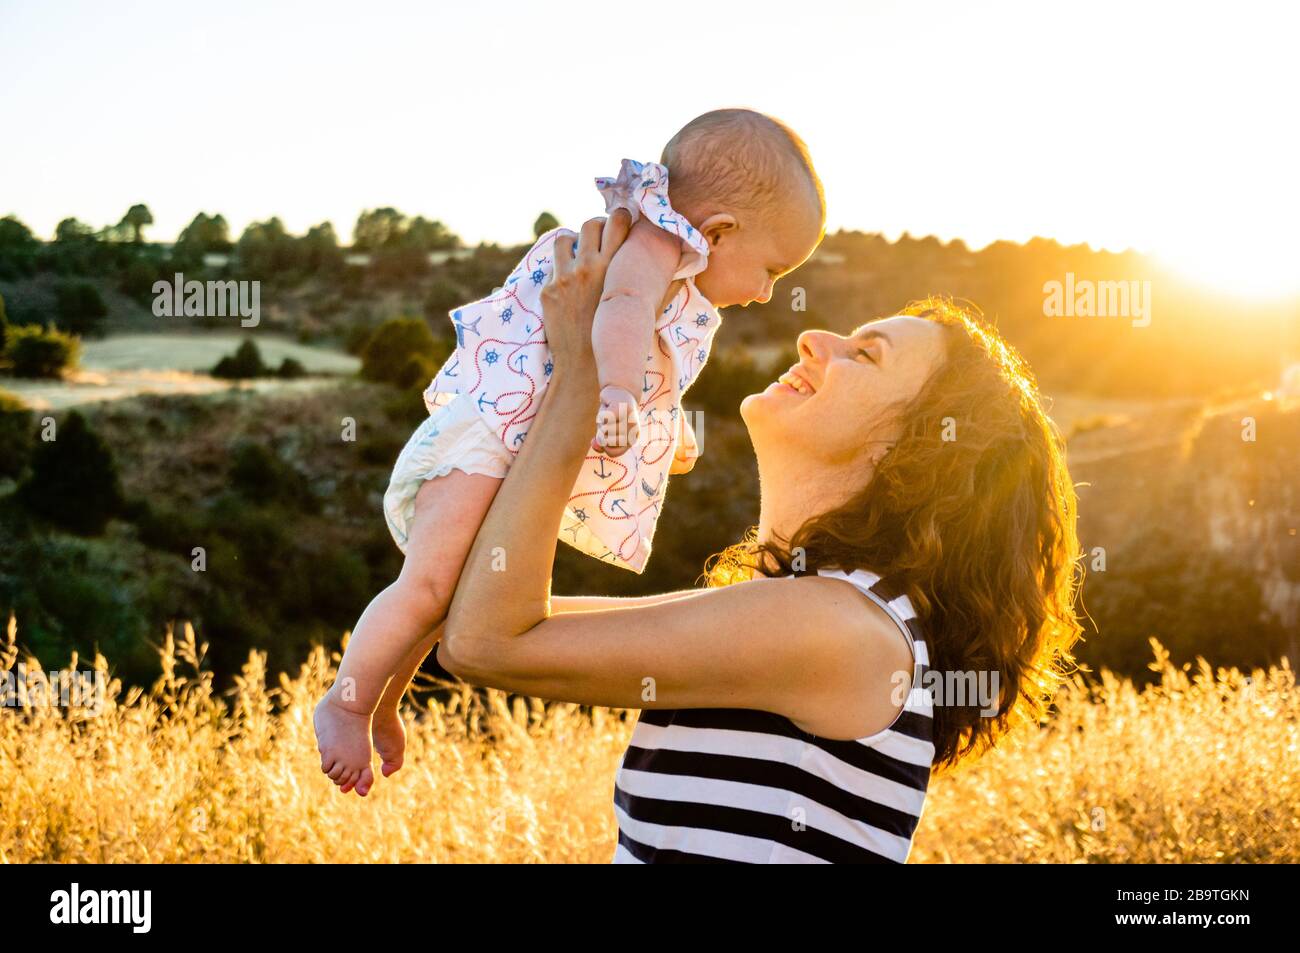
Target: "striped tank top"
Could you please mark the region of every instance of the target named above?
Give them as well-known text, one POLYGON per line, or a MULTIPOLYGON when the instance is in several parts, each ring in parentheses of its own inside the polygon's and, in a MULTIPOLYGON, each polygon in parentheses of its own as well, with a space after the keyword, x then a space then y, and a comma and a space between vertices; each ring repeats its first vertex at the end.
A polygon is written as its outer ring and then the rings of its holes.
POLYGON ((906 594, 871 572, 822 569, 816 574, 847 580, 883 608, 896 623, 913 650, 913 682, 904 707, 889 728, 852 741, 825 739, 805 731, 783 716, 753 709, 643 709, 615 778, 615 810, 619 835, 613 863, 905 863, 924 804, 934 754, 932 696, 921 686, 930 661, 917 616, 906 594))

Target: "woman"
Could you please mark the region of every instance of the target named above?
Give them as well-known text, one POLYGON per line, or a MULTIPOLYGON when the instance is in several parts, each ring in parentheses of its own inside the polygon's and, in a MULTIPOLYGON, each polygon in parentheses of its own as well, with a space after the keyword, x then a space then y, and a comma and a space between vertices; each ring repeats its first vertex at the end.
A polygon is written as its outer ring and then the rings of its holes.
POLYGON ((550 583, 557 533, 569 489, 587 454, 597 391, 589 334, 607 263, 627 233, 626 219, 586 222, 573 258, 573 236, 557 241, 555 274, 545 294, 547 334, 555 355, 555 373, 532 432, 477 534, 449 611, 437 658, 447 670, 475 684, 573 703, 643 709, 616 780, 617 862, 750 862, 905 861, 932 771, 982 751, 1022 717, 1038 717, 1068 662, 1079 629, 1073 610, 1077 550, 1073 493, 1058 436, 1042 412, 1028 368, 997 335, 954 306, 933 302, 866 325, 851 337, 816 330, 799 335, 800 362, 786 376, 740 404, 760 464, 761 506, 756 536, 730 548, 712 568, 710 587, 642 598, 551 598, 550 583), (930 684, 929 671, 960 674, 997 688, 991 701, 958 697, 930 684))

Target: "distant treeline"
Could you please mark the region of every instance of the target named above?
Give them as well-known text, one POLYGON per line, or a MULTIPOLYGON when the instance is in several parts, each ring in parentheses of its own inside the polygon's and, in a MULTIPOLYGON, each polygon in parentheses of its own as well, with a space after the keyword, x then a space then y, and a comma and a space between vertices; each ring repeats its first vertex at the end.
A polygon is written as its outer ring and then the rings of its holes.
POLYGON ((1096 251, 1085 245, 1066 246, 1038 237, 1022 245, 1001 240, 973 253, 959 240, 945 244, 932 237, 917 240, 906 235, 891 243, 878 235, 842 231, 828 236, 810 263, 781 283, 770 303, 752 306, 722 327, 719 343, 756 345, 771 341, 792 341, 804 328, 819 327, 845 332, 871 317, 891 314, 905 302, 931 294, 946 295, 972 302, 1025 355, 1047 393, 1114 398, 1189 396, 1200 397, 1254 383, 1276 384, 1285 365, 1300 360, 1300 298, 1276 302, 1242 300, 1196 286, 1143 254, 1096 251), (1149 289, 1151 314, 1050 316, 1051 283, 1095 291, 1094 310, 1107 301, 1107 288, 1140 296, 1149 289), (805 310, 797 310, 796 289, 803 289, 805 310))
MULTIPOLYGON (((15 280, 42 272, 117 279, 121 291, 133 295, 146 295, 157 278, 168 278, 173 271, 200 271, 207 255, 230 256, 239 272, 264 281, 314 275, 336 275, 344 269, 344 253, 332 224, 324 221, 300 236, 291 235, 278 217, 249 224, 237 240, 232 239, 228 223, 222 214, 198 213, 171 244, 145 242, 144 229, 154 221, 146 204, 134 205, 117 225, 96 229, 72 217, 56 225, 53 241, 40 241, 25 224, 12 215, 0 219, 0 280, 15 280)), ((430 252, 457 249, 462 242, 440 222, 405 215, 390 207, 364 211, 354 225, 352 251, 369 254, 379 276, 398 280, 428 273, 430 252)))
MULTIPOLYGON (((728 311, 717 344, 792 350, 798 332, 816 326, 842 331, 932 293, 972 301, 1030 361, 1046 391, 1101 397, 1203 396, 1246 384, 1275 382, 1285 363, 1300 360, 1300 299, 1275 302, 1242 299, 1200 287, 1141 254, 1103 252, 1038 237, 1024 244, 998 241, 974 253, 963 243, 842 231, 828 236, 811 262, 781 282, 770 303, 728 311), (1064 316, 1051 304, 1052 287, 1087 290, 1091 302, 1068 300, 1064 316), (1129 309, 1125 314, 1100 314, 1118 301, 1129 309)), ((354 226, 352 246, 344 248, 328 221, 297 237, 287 232, 278 217, 250 224, 236 240, 222 214, 199 213, 171 245, 146 242, 143 233, 153 219, 146 205, 136 205, 116 225, 96 231, 73 218, 59 223, 53 241, 43 242, 13 216, 0 220, 0 291, 9 301, 10 323, 41 323, 86 335, 119 318, 136 328, 158 326, 147 310, 154 283, 182 271, 187 277, 259 279, 276 328, 307 341, 325 340, 355 350, 384 319, 422 314, 437 337, 451 337, 447 311, 486 293, 503 281, 525 248, 483 244, 470 249, 441 222, 382 208, 362 212, 354 226)), ((555 219, 545 212, 535 225, 539 231, 556 225, 555 219)))

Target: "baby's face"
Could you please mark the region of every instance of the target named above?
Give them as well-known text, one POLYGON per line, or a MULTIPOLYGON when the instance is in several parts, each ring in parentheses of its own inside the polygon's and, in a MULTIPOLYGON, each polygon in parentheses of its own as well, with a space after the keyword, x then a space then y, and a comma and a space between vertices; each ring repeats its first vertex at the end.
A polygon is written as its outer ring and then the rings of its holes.
POLYGON ((695 278, 695 283, 701 293, 717 307, 744 306, 756 301, 764 303, 770 300, 777 280, 806 261, 820 241, 823 223, 818 207, 812 201, 793 201, 780 208, 766 213, 751 213, 739 218, 739 228, 717 232, 705 229, 710 251, 707 268, 695 278))

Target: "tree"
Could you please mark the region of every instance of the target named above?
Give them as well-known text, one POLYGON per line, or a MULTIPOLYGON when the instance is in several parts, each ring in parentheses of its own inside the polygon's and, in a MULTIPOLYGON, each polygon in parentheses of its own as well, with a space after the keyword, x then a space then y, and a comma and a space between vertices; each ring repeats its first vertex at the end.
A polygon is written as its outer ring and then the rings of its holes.
POLYGON ((287 233, 283 224, 277 216, 266 221, 251 223, 245 230, 238 243, 238 254, 241 271, 261 278, 290 273, 301 269, 303 255, 297 240, 287 233))
POLYGON ((460 248, 460 239, 440 221, 426 219, 420 216, 409 219, 394 208, 384 207, 379 209, 363 211, 356 222, 353 235, 353 248, 359 251, 373 252, 402 249, 424 252, 460 248))
POLYGON ((460 240, 441 221, 427 220, 419 215, 412 219, 399 240, 403 246, 426 252, 459 248, 460 240))
POLYGON ((8 325, 3 295, 0 295, 0 354, 3 354, 5 347, 8 325))
POLYGON ((441 222, 417 216, 411 220, 390 206, 362 212, 354 228, 353 247, 371 254, 370 273, 377 281, 411 281, 427 274, 431 268, 429 252, 460 248, 460 239, 441 222))
POLYGON ((354 227, 353 240, 353 248, 358 251, 376 251, 383 248, 395 246, 406 229, 406 217, 392 207, 384 207, 373 210, 365 210, 360 214, 354 227))
POLYGON ((396 384, 408 373, 407 366, 413 356, 423 355, 436 366, 440 366, 447 354, 423 320, 408 318, 398 318, 386 322, 377 329, 367 344, 363 356, 361 374, 365 379, 381 383, 396 384))
POLYGON ((95 332, 108 313, 107 306, 95 286, 86 282, 66 282, 58 286, 56 293, 56 311, 59 325, 63 330, 81 335, 95 332))
POLYGON ((343 263, 343 257, 334 228, 330 222, 323 222, 310 228, 305 237, 300 240, 305 267, 313 273, 332 272, 339 270, 343 263))
POLYGON ((180 232, 174 247, 174 252, 192 261, 201 261, 203 255, 212 252, 229 252, 233 247, 229 234, 229 225, 221 214, 211 216, 201 212, 180 232))
POLYGON ((543 211, 533 225, 533 230, 535 238, 539 238, 544 234, 560 226, 560 224, 557 218, 548 211, 543 211))
POLYGON ((28 251, 36 247, 39 243, 28 227, 11 214, 0 220, 0 253, 11 251, 28 251))
POLYGON ((117 226, 118 230, 130 235, 130 240, 134 243, 139 244, 143 242, 143 227, 153 224, 154 220, 150 211, 146 205, 136 204, 129 209, 117 226))
POLYGON ((14 216, 10 215, 0 219, 0 279, 14 279, 32 274, 37 270, 36 255, 40 244, 25 225, 14 216))
POLYGON ((19 490, 19 499, 29 511, 53 523, 80 535, 96 535, 102 532, 108 520, 121 511, 123 499, 117 466, 107 445, 89 426, 81 414, 73 411, 56 431, 55 439, 37 443, 32 456, 31 472, 19 490))
POLYGON ((95 240, 94 230, 89 226, 75 218, 69 217, 59 222, 55 231, 55 241, 61 243, 79 243, 95 240))

